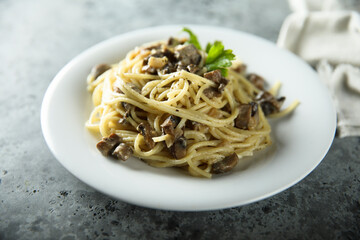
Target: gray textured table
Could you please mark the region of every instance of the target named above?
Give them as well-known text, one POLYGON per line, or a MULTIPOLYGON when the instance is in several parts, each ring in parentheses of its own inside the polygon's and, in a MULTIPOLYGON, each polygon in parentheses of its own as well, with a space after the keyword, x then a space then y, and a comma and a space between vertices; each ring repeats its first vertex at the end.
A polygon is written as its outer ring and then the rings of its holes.
POLYGON ((131 205, 111 198, 98 192, 81 182, 61 166, 48 150, 42 135, 40 125, 40 108, 42 99, 47 87, 54 76, 68 61, 88 47, 112 36, 136 29, 155 25, 193 23, 228 27, 252 33, 275 42, 283 20, 289 13, 286 3, 280 0, 263 1, 259 0, 231 1, 147 1, 143 0, 129 1, 54 1, 0 0, 0 103, 0 239, 209 239, 360 239, 360 138, 352 137, 335 140, 329 152, 320 165, 305 179, 288 190, 265 200, 241 207, 217 211, 199 212, 177 212, 154 210, 131 205))

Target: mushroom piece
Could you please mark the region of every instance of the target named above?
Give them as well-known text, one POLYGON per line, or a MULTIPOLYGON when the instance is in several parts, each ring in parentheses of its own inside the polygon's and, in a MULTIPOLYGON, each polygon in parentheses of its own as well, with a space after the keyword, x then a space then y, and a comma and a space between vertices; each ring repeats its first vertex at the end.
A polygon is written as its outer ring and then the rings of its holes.
POLYGON ((157 73, 157 70, 154 68, 148 65, 144 65, 142 68, 142 71, 149 74, 154 75, 158 74, 157 73))
POLYGON ((151 129, 150 125, 146 122, 141 122, 137 127, 137 131, 139 131, 144 138, 145 140, 146 145, 151 149, 153 149, 155 147, 155 143, 152 138, 151 129))
POLYGON ((180 159, 186 156, 186 150, 187 142, 185 137, 183 136, 179 136, 181 137, 176 138, 173 145, 169 148, 170 152, 174 158, 179 159, 180 159))
POLYGON ((254 85, 259 89, 262 90, 264 90, 265 81, 264 78, 256 74, 252 73, 250 74, 248 74, 246 78, 254 85))
POLYGON ((216 70, 205 73, 204 74, 204 78, 206 78, 212 81, 217 84, 217 87, 210 87, 204 90, 204 93, 208 98, 219 97, 221 96, 221 93, 229 82, 226 78, 223 77, 220 70, 216 70))
MULTIPOLYGON (((123 108, 125 112, 125 113, 123 117, 120 121, 122 122, 131 115, 130 114, 131 111, 135 106, 129 103, 125 102, 120 102, 120 103, 123 108)), ((131 83, 127 83, 127 84, 131 89, 140 94, 141 92, 141 91, 135 84, 131 83)), ((123 93, 122 92, 119 87, 115 87, 115 91, 119 93, 123 93)))
POLYGON ((98 142, 96 146, 99 151, 105 156, 111 156, 120 160, 126 161, 124 160, 128 159, 131 156, 133 152, 131 148, 124 143, 121 142, 121 138, 116 134, 114 133, 107 137, 104 137, 102 140, 98 142))
POLYGON ((144 58, 143 63, 142 71, 143 71, 150 74, 157 74, 159 70, 162 74, 165 74, 176 71, 175 64, 177 60, 175 57, 174 53, 167 48, 163 47, 160 49, 153 50, 153 53, 148 56, 144 58))
POLYGON ((115 148, 121 143, 121 138, 116 134, 114 133, 107 137, 105 137, 100 141, 98 142, 96 146, 99 151, 105 156, 107 156, 111 155, 115 148))
POLYGON ((130 116, 130 113, 132 109, 134 106, 132 104, 125 102, 121 102, 121 105, 125 111, 125 113, 123 117, 126 119, 127 118, 130 116))
POLYGON ((187 66, 186 69, 188 71, 191 73, 197 73, 200 69, 197 65, 191 64, 187 66))
POLYGON ((176 127, 180 121, 180 118, 176 116, 172 115, 168 117, 161 125, 162 130, 164 134, 175 135, 175 131, 174 131, 176 127))
POLYGON ((217 88, 213 87, 209 87, 209 88, 204 89, 203 94, 210 99, 216 97, 221 97, 221 93, 217 88))
POLYGON ((228 83, 230 81, 223 77, 220 70, 213 70, 215 71, 208 72, 204 74, 204 77, 208 79, 213 81, 214 82, 218 85, 217 88, 220 91, 218 92, 222 92, 228 83))
POLYGON ((124 143, 120 143, 114 150, 112 154, 112 156, 116 157, 117 159, 125 161, 126 160, 133 154, 133 149, 124 143))
POLYGON ((204 73, 204 78, 206 78, 213 81, 214 82, 218 84, 219 84, 222 78, 223 78, 221 74, 221 71, 219 70, 215 70, 213 71, 209 71, 211 72, 204 73))
POLYGON ((165 56, 163 57, 150 57, 148 60, 148 65, 153 68, 157 69, 161 69, 167 64, 168 60, 169 59, 165 56))
POLYGON ((107 64, 99 64, 95 66, 91 69, 91 73, 90 73, 94 78, 95 79, 106 71, 111 68, 111 66, 107 64))
POLYGON ((257 125, 259 121, 259 117, 258 104, 254 102, 251 102, 247 104, 241 104, 239 107, 239 113, 236 119, 235 120, 235 127, 246 130, 250 130, 254 129, 257 125))
POLYGON ((176 138, 177 138, 182 135, 183 135, 183 130, 177 130, 176 132, 176 127, 180 121, 180 118, 176 116, 170 115, 161 125, 161 127, 164 134, 168 134, 170 137, 165 140, 166 145, 169 149, 174 143, 176 138))
POLYGON ((259 103, 263 111, 266 116, 271 114, 279 112, 282 105, 285 100, 285 97, 281 97, 276 99, 272 94, 266 91, 259 93, 255 100, 259 103))
POLYGON ((222 160, 213 164, 212 166, 211 173, 218 174, 227 172, 233 169, 237 164, 239 160, 238 156, 235 152, 231 155, 226 157, 222 160))
POLYGON ((192 44, 187 44, 185 45, 180 45, 176 46, 175 51, 175 56, 180 63, 181 61, 181 64, 179 65, 187 66, 191 64, 197 65, 199 64, 201 60, 201 56, 196 47, 192 44))

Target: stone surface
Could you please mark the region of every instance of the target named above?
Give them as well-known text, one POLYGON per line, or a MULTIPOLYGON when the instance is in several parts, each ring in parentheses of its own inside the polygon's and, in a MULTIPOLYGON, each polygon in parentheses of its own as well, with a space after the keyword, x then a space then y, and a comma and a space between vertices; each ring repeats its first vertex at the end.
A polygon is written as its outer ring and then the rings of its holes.
POLYGON ((61 166, 49 151, 42 136, 40 125, 40 109, 42 99, 47 87, 57 72, 72 58, 90 46, 115 35, 137 29, 156 25, 194 23, 229 27, 255 34, 275 42, 283 20, 289 12, 286 2, 280 0, 208 1, 147 1, 143 0, 125 1, 92 1, 0 0, 0 132, 0 239, 201 239, 360 239, 360 138, 353 137, 335 140, 328 154, 319 166, 304 180, 287 190, 270 198, 245 206, 218 211, 196 212, 177 212, 148 209, 118 201, 98 192, 81 182, 61 166))

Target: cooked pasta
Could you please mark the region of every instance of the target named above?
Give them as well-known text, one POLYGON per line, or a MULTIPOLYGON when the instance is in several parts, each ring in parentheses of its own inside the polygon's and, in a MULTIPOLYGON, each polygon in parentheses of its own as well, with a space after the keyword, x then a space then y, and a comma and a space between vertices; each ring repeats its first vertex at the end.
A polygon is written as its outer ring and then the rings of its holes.
POLYGON ((192 175, 210 178, 213 173, 222 173, 231 170, 237 163, 239 158, 252 155, 256 151, 271 145, 270 126, 265 116, 289 114, 296 106, 296 102, 283 113, 279 109, 284 98, 274 98, 279 86, 275 86, 270 93, 258 84, 262 77, 252 74, 250 78, 255 76, 256 82, 245 75, 244 64, 238 63, 228 67, 221 66, 213 70, 207 60, 211 56, 211 49, 201 50, 188 40, 170 38, 169 40, 147 44, 131 50, 121 62, 110 66, 102 64, 93 69, 87 78, 88 90, 92 93, 94 108, 85 126, 90 130, 100 133, 103 138, 97 146, 103 154, 125 160, 132 155, 155 167, 180 167, 186 170, 192 175))

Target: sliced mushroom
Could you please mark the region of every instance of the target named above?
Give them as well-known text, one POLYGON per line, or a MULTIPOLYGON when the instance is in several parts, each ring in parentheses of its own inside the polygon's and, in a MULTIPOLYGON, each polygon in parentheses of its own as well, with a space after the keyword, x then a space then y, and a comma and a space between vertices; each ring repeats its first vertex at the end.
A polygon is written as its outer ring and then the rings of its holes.
POLYGON ((154 52, 148 56, 144 58, 143 63, 142 71, 143 71, 150 74, 156 74, 159 72, 163 74, 171 73, 172 72, 176 71, 176 69, 175 65, 177 61, 177 60, 173 52, 167 48, 163 46, 162 46, 161 50, 160 48, 152 51, 154 52))
POLYGON ((106 71, 111 68, 111 66, 107 64, 99 64, 95 66, 91 69, 91 73, 90 73, 94 78, 95 79, 106 71))
POLYGON ((137 127, 137 131, 138 131, 143 135, 146 145, 151 149, 153 149, 155 147, 155 143, 152 138, 151 129, 150 125, 146 122, 142 122, 144 123, 140 123, 137 127))
POLYGON ((132 104, 125 102, 121 102, 121 105, 125 111, 125 113, 123 117, 125 118, 125 119, 129 117, 132 109, 134 106, 132 104))
POLYGON ((209 88, 204 89, 203 94, 210 99, 216 97, 221 97, 222 94, 221 93, 217 88, 213 87, 209 87, 209 88))
POLYGON ((161 125, 161 127, 164 134, 168 134, 168 138, 165 141, 167 147, 170 148, 174 143, 176 138, 184 134, 182 129, 180 130, 176 129, 176 127, 180 121, 180 118, 176 116, 170 115, 161 125))
POLYGON ((153 68, 157 69, 161 69, 167 64, 168 60, 169 59, 165 56, 163 57, 150 57, 148 60, 148 65, 153 68))
POLYGON ((235 120, 235 127, 246 130, 251 130, 255 128, 258 125, 259 119, 258 105, 254 102, 252 102, 248 104, 241 104, 239 107, 239 113, 236 119, 235 120))
POLYGON ((142 67, 142 71, 149 74, 154 75, 158 74, 157 73, 157 70, 154 68, 148 65, 146 65, 142 67))
POLYGON ((107 137, 105 137, 100 141, 98 142, 96 146, 99 151, 105 156, 110 156, 116 147, 121 143, 121 139, 118 135, 114 133, 107 137))
POLYGON ((204 93, 208 98, 219 97, 221 96, 221 93, 229 82, 226 78, 223 77, 220 70, 215 70, 205 73, 204 72, 204 77, 212 81, 217 84, 217 87, 211 87, 204 90, 204 93))
POLYGON ((230 80, 225 79, 227 78, 222 78, 218 86, 219 93, 220 92, 222 92, 225 88, 229 81, 230 80))
POLYGON ((259 93, 258 96, 257 95, 256 100, 260 105, 263 111, 266 116, 271 114, 279 112, 282 105, 285 100, 285 97, 281 97, 276 99, 272 94, 266 91, 259 93))
POLYGON ((247 77, 248 80, 259 89, 262 90, 264 90, 265 80, 260 76, 256 74, 252 73, 253 74, 248 74, 247 77))
POLYGON ((174 131, 176 127, 180 121, 180 118, 172 115, 168 117, 161 125, 162 130, 164 134, 175 135, 175 133, 174 131))
POLYGON ((238 156, 235 152, 231 155, 226 157, 222 160, 213 164, 212 166, 211 173, 218 174, 227 172, 233 169, 237 164, 239 160, 238 156))
POLYGON ((213 71, 209 71, 211 72, 204 73, 204 78, 206 78, 213 81, 214 82, 218 84, 219 84, 222 78, 222 75, 220 70, 215 70, 213 71))
POLYGON ((183 136, 178 137, 180 138, 175 139, 174 144, 169 148, 170 152, 174 158, 179 159, 180 159, 186 156, 186 150, 187 142, 185 137, 183 136))
POLYGON ((191 73, 195 73, 199 71, 200 69, 197 65, 191 64, 187 66, 186 69, 188 71, 191 73))
POLYGON ((133 154, 133 152, 132 148, 124 143, 120 143, 114 150, 112 154, 112 156, 116 157, 117 159, 125 161, 126 160, 133 154))
POLYGON ((177 59, 179 61, 185 66, 192 64, 197 65, 199 64, 201 60, 201 56, 196 47, 192 44, 188 44, 184 45, 178 45, 175 49, 175 56, 177 59))

